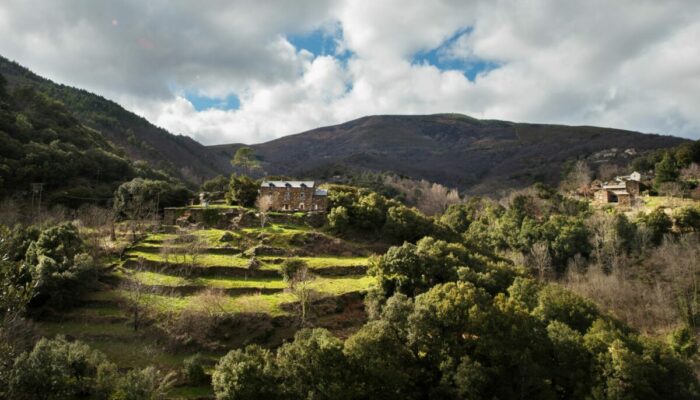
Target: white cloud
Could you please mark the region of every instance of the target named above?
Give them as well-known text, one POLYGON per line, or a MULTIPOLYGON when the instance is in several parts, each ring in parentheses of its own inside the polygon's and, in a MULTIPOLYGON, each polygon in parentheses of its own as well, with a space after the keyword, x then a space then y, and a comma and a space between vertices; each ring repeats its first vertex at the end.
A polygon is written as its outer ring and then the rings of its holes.
POLYGON ((700 98, 700 3, 693 0, 664 1, 638 0, 568 2, 553 0, 442 1, 303 0, 290 2, 208 0, 204 2, 154 0, 150 2, 127 0, 118 3, 69 0, 50 2, 4 0, 0 7, 0 52, 53 79, 102 93, 175 133, 187 134, 205 143, 257 142, 370 114, 459 112, 478 117, 523 121, 599 125, 693 137, 700 135, 700 117, 694 109, 700 98), (412 61, 415 54, 437 48, 462 31, 440 54, 470 62, 489 61, 500 67, 480 73, 472 83, 460 71, 442 70, 435 66, 412 61), (315 55, 294 47, 285 37, 317 30, 336 35, 338 54, 348 50, 351 55, 315 55), (196 110, 184 96, 186 92, 222 98, 235 93, 242 103, 238 110, 196 110))

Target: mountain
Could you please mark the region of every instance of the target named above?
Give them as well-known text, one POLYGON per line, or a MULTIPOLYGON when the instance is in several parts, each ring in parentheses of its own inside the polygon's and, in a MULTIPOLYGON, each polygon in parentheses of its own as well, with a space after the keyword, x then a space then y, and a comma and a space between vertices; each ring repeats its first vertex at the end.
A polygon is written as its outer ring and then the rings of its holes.
MULTIPOLYGON (((320 128, 251 146, 268 174, 293 176, 301 178, 331 179, 335 176, 362 171, 386 171, 456 187, 471 194, 492 194, 504 189, 524 187, 538 181, 556 183, 560 177, 562 167, 571 160, 585 158, 595 165, 609 162, 624 164, 635 154, 657 149, 673 147, 683 143, 686 139, 599 127, 529 124, 490 120, 480 120, 457 114, 437 114, 420 116, 382 115, 365 117, 338 125, 320 128)), ((37 75, 16 63, 0 57, 0 72, 7 80, 7 92, 28 87, 63 104, 69 114, 83 127, 100 136, 109 147, 131 162, 143 160, 152 168, 183 180, 193 186, 207 178, 232 172, 229 160, 241 144, 205 146, 186 136, 174 135, 101 96, 79 89, 56 83, 37 75)))
POLYGON ((113 145, 123 149, 129 159, 146 161, 152 166, 192 184, 200 184, 202 179, 209 178, 221 173, 229 173, 231 168, 227 160, 211 158, 208 149, 188 136, 174 135, 163 129, 153 125, 143 118, 126 110, 119 105, 98 95, 79 89, 56 83, 39 76, 18 64, 0 56, 0 74, 4 75, 8 82, 8 92, 18 87, 29 87, 63 103, 68 110, 81 124, 98 132, 113 145))
MULTIPOLYGON (((608 162, 625 164, 636 154, 656 149, 673 147, 687 141, 681 138, 598 127, 531 124, 492 120, 481 120, 458 114, 437 114, 420 116, 382 115, 365 117, 338 125, 320 128, 251 146, 268 174, 280 174, 306 178, 330 179, 335 175, 353 171, 389 171, 414 178, 424 179, 461 189, 471 194, 490 194, 504 189, 525 187, 537 181, 555 184, 559 180, 562 167, 571 160, 586 158, 594 165, 608 162)), ((241 144, 210 146, 215 157, 229 159, 241 144)))

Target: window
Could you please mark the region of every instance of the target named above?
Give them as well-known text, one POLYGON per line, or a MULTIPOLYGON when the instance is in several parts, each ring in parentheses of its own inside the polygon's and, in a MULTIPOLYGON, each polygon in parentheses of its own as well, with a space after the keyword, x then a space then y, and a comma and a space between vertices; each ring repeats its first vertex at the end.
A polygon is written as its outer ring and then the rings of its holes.
POLYGON ((286 200, 290 200, 291 198, 291 194, 289 191, 285 193, 284 198, 286 200))
POLYGON ((318 204, 314 204, 313 207, 314 210, 318 210, 318 204))
POLYGON ((299 209, 302 210, 306 209, 305 208, 305 204, 304 203, 300 203, 299 205, 299 209))
POLYGON ((306 192, 302 191, 300 193, 300 199, 305 200, 305 193, 306 192))

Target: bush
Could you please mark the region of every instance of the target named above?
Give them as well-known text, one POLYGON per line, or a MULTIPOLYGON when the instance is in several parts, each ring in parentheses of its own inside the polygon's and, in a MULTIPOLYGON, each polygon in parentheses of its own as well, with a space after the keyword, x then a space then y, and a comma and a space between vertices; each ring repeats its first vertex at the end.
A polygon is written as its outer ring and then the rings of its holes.
POLYGON ((195 385, 200 385, 205 384, 209 381, 209 377, 206 373, 204 368, 204 364, 205 360, 200 354, 196 354, 192 356, 185 359, 183 363, 183 374, 185 378, 190 384, 195 385))
POLYGON ((226 195, 226 200, 228 204, 233 204, 245 207, 254 207, 258 195, 259 188, 257 182, 244 175, 236 176, 238 175, 232 175, 229 182, 229 189, 226 195))
POLYGON ((432 219, 425 216, 415 209, 402 206, 389 207, 387 215, 386 222, 384 226, 384 232, 389 236, 400 242, 407 241, 414 242, 426 236, 433 234, 434 230, 434 223, 432 219))
POLYGON ((83 398, 106 399, 115 384, 116 372, 116 367, 107 361, 104 355, 79 342, 68 342, 62 336, 52 340, 42 339, 37 343, 31 352, 22 354, 15 362, 9 389, 13 399, 21 400, 48 399, 70 399, 83 398))
POLYGON ((70 223, 63 223, 43 231, 37 240, 30 245, 26 253, 25 262, 34 283, 34 298, 30 304, 34 306, 42 305, 50 300, 52 306, 61 307, 68 305, 75 300, 76 295, 88 288, 96 278, 94 261, 89 255, 83 252, 84 248, 82 241, 75 226, 70 223))
POLYGON ((673 213, 673 218, 677 227, 682 231, 696 231, 700 230, 700 210, 694 207, 681 207, 683 208, 676 209, 673 213))
POLYGON ((284 280, 288 282, 294 280, 295 276, 307 266, 306 262, 303 260, 293 258, 285 259, 280 268, 280 273, 284 280))
POLYGON ((330 228, 334 231, 338 233, 342 233, 346 231, 349 227, 350 221, 347 208, 342 206, 338 206, 331 209, 330 213, 329 213, 327 218, 329 223, 330 228))
POLYGON ((653 244, 658 245, 663 241, 664 235, 670 232, 673 224, 671 218, 660 207, 650 213, 641 217, 639 221, 651 231, 651 240, 653 244))
POLYGON ((149 367, 139 370, 131 370, 117 382, 116 389, 110 400, 158 400, 165 399, 169 390, 172 388, 175 382, 175 377, 174 373, 164 374, 153 367, 149 367))
POLYGON ((244 400, 273 399, 278 398, 278 389, 276 382, 272 352, 257 345, 251 345, 243 349, 233 350, 219 360, 212 375, 212 385, 218 400, 244 400))

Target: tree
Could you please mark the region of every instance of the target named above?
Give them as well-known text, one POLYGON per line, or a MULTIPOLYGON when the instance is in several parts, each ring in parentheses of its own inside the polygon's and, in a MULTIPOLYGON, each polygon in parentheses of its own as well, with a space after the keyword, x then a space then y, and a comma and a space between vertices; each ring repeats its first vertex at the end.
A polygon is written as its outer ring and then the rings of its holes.
POLYGON ((187 380, 191 385, 202 385, 208 383, 208 376, 205 371, 204 366, 204 358, 198 353, 194 355, 187 358, 183 361, 183 374, 187 380))
POLYGON ((305 329, 296 333, 294 341, 281 346, 278 350, 276 358, 281 390, 285 398, 302 399, 347 399, 352 398, 352 388, 349 384, 349 369, 343 351, 343 343, 325 329, 305 329))
POLYGON ((137 260, 137 265, 134 269, 126 271, 127 276, 125 280, 122 281, 121 286, 125 294, 124 298, 127 306, 131 310, 134 331, 138 331, 145 317, 146 307, 144 304, 143 299, 147 294, 149 290, 148 286, 138 276, 139 273, 145 271, 145 261, 142 257, 137 260))
POLYGON ((677 227, 682 231, 700 231, 700 209, 693 207, 683 207, 676 209, 673 213, 673 218, 677 227))
POLYGON ((666 152, 660 162, 656 163, 655 168, 655 179, 654 181, 656 186, 660 185, 667 182, 675 182, 679 175, 679 169, 676 163, 671 154, 666 152))
POLYGON ((314 277, 309 274, 307 264, 304 260, 289 258, 284 261, 280 270, 284 280, 288 283, 290 289, 295 295, 299 302, 299 309, 301 326, 305 326, 309 306, 311 302, 312 292, 310 284, 314 277))
POLYGON ((350 220, 347 208, 343 206, 339 206, 331 209, 327 217, 329 224, 330 228, 334 231, 338 233, 342 233, 346 231, 350 223, 350 220))
POLYGON ((277 378, 277 369, 271 352, 257 345, 250 345, 243 349, 237 349, 231 351, 219 360, 212 375, 212 386, 218 400, 239 400, 276 399, 281 398, 277 378))
POLYGON ((229 180, 223 175, 219 175, 206 181, 199 187, 202 192, 225 192, 228 190, 229 180))
POLYGON ((264 195, 266 196, 259 196, 256 202, 256 206, 258 210, 260 217, 261 228, 264 228, 268 218, 268 213, 271 208, 273 204, 273 200, 270 196, 264 195))
POLYGON ((37 343, 32 351, 21 355, 15 362, 9 390, 13 399, 22 400, 51 400, 85 398, 106 399, 111 392, 115 381, 117 371, 115 366, 107 361, 103 354, 90 348, 81 342, 68 342, 63 336, 52 340, 43 338, 37 343))
POLYGON ((254 207, 258 194, 258 184, 246 175, 232 175, 229 184, 229 190, 226 195, 226 199, 229 204, 236 204, 245 207, 254 207))
POLYGON ((34 297, 31 304, 35 306, 43 305, 50 300, 52 306, 59 307, 66 306, 76 299, 76 295, 87 288, 96 278, 96 266, 92 258, 84 252, 84 246, 76 227, 70 223, 65 223, 45 229, 36 241, 31 244, 27 250, 25 261, 26 266, 29 270, 34 284, 34 297))
POLYGON ((434 223, 432 219, 425 216, 415 209, 401 205, 388 208, 386 220, 383 230, 386 234, 399 242, 409 241, 414 242, 424 237, 434 233, 434 223))
POLYGON ((549 276, 552 268, 552 263, 549 246, 546 242, 537 242, 532 245, 530 252, 530 257, 532 268, 536 271, 538 278, 542 281, 549 276))
POLYGON ((670 232, 673 224, 671 219, 662 208, 658 208, 653 211, 641 217, 639 221, 651 231, 651 240, 653 244, 658 245, 663 241, 664 235, 670 232))
POLYGON ((409 399, 414 396, 416 379, 419 369, 416 363, 416 359, 405 345, 405 337, 402 337, 392 324, 384 320, 369 322, 345 342, 344 351, 354 377, 353 386, 358 398, 395 399, 409 399))
POLYGON ((585 161, 580 160, 575 163, 573 167, 562 184, 563 188, 573 191, 579 191, 585 195, 589 195, 592 172, 589 166, 585 161))
POLYGON ((237 149, 231 162, 232 166, 236 167, 241 168, 246 175, 250 175, 256 170, 261 169, 260 162, 255 158, 254 151, 249 147, 242 147, 237 149))
POLYGON ((115 391, 110 400, 161 400, 166 399, 168 393, 175 383, 176 374, 172 372, 166 374, 153 367, 148 367, 138 370, 132 370, 126 373, 117 383, 115 391))

